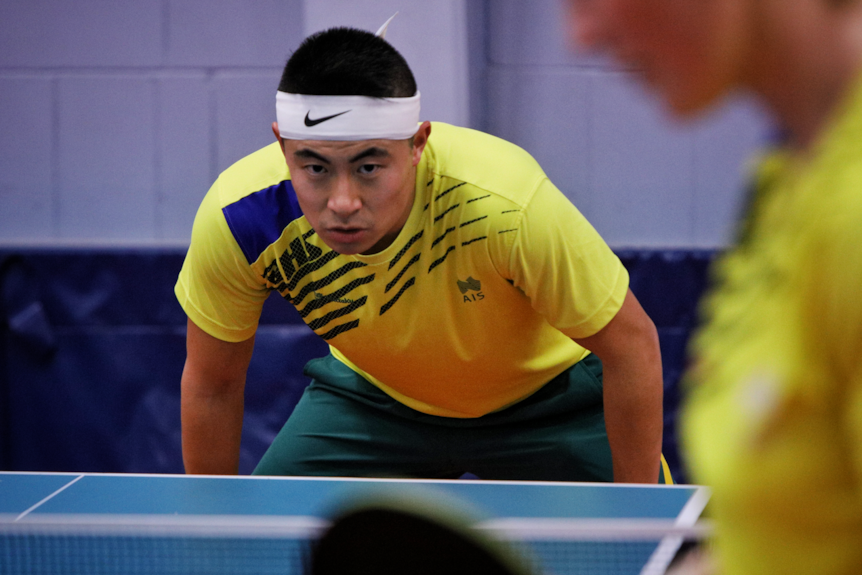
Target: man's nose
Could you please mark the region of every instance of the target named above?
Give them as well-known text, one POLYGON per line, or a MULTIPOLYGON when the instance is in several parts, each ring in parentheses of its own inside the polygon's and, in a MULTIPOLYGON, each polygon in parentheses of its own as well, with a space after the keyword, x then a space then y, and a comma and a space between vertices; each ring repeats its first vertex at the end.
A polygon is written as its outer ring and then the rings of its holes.
POLYGON ((566 5, 566 24, 569 47, 575 52, 590 51, 601 51, 606 43, 601 4, 603 0, 567 0, 566 5))
POLYGON ((340 215, 348 215, 357 211, 361 208, 362 203, 357 184, 348 177, 339 177, 336 181, 326 206, 333 212, 340 215))

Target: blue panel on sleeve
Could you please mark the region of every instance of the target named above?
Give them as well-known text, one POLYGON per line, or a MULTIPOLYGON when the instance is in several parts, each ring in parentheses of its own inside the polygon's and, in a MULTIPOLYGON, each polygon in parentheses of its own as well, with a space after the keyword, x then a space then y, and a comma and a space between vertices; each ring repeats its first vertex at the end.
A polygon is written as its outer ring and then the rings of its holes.
POLYGON ((253 263, 268 246, 276 241, 289 224, 303 215, 290 180, 284 180, 278 184, 251 194, 221 209, 233 235, 244 254, 249 264, 253 263))

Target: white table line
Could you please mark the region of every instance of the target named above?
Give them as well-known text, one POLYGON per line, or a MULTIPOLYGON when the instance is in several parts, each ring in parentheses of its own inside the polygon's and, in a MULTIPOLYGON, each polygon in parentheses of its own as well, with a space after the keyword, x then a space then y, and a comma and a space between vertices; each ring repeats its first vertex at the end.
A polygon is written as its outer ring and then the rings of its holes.
POLYGON ((84 477, 83 473, 77 477, 73 480, 66 484, 38 502, 26 510, 16 517, 14 521, 18 521, 66 489, 84 477))
MULTIPOLYGON (((676 535, 665 537, 659 544, 641 571, 639 575, 659 575, 664 574, 675 555, 682 545, 684 541, 682 537, 676 535)), ((708 489, 702 486, 697 488, 695 492, 683 507, 676 519, 675 525, 682 527, 690 527, 696 523, 709 500, 710 494, 708 489)))

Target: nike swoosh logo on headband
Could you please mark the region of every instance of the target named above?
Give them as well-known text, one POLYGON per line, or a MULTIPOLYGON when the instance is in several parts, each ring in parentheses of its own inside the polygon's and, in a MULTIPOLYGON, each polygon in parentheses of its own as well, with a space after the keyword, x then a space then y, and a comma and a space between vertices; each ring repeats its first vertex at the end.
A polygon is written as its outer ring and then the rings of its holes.
POLYGON ((311 127, 339 116, 345 114, 351 110, 346 110, 346 111, 331 115, 315 119, 309 118, 310 110, 306 115, 304 119, 304 123, 306 127, 311 127))

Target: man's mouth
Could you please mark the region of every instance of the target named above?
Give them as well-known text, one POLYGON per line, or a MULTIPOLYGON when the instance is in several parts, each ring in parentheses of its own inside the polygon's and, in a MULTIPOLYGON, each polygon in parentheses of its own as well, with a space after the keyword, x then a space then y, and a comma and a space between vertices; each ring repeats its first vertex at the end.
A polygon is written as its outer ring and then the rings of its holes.
POLYGON ((352 243, 358 241, 366 231, 364 228, 356 227, 349 227, 346 226, 342 227, 331 227, 326 229, 328 236, 334 240, 341 243, 352 243))

